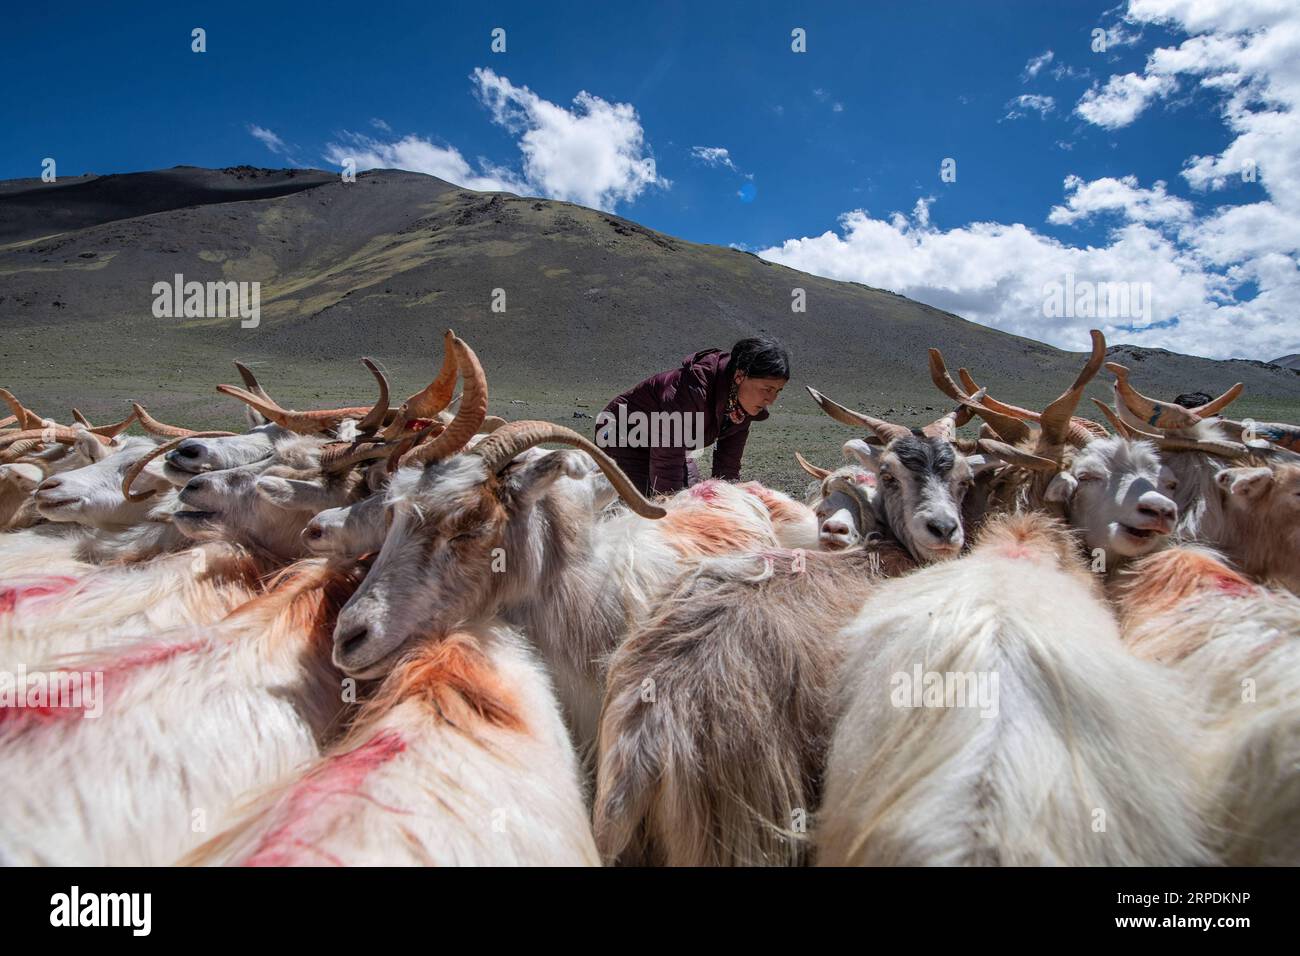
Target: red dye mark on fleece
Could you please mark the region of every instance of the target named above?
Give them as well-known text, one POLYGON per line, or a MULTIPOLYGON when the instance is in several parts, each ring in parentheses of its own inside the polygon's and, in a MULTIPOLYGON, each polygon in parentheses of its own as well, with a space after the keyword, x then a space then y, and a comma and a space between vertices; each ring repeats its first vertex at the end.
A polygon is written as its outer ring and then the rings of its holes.
MULTIPOLYGON (((51 669, 42 673, 51 675, 49 683, 63 685, 72 674, 84 675, 80 679, 85 687, 86 674, 94 682, 96 674, 101 677, 96 689, 104 698, 96 703, 101 707, 106 704, 110 689, 119 686, 123 678, 138 670, 166 662, 180 655, 191 653, 209 646, 207 641, 200 640, 186 643, 161 643, 144 647, 108 660, 102 664, 94 663, 80 664, 67 670, 51 669)), ((91 703, 83 690, 81 707, 70 706, 0 707, 0 724, 28 720, 33 725, 45 724, 57 719, 81 719, 91 703)))
MULTIPOLYGON (((308 773, 304 779, 292 787, 277 805, 277 815, 285 821, 265 836, 251 855, 242 862, 246 866, 273 866, 302 865, 311 861, 302 859, 303 850, 338 866, 346 865, 342 861, 315 846, 327 821, 313 821, 313 817, 332 796, 345 795, 370 799, 359 790, 369 776, 406 749, 406 744, 397 731, 384 731, 350 752, 330 758, 308 773)), ((395 808, 383 807, 392 812, 403 812, 395 808)))
POLYGON ((719 482, 713 479, 710 479, 692 486, 688 490, 690 496, 703 501, 710 502, 718 499, 719 495, 719 482))
POLYGON ((1250 583, 1234 575, 1224 574, 1214 574, 1212 578, 1214 586, 1218 591, 1233 597, 1249 597, 1254 595, 1257 589, 1250 583))
POLYGON ((78 579, 66 576, 49 576, 36 579, 32 583, 0 588, 0 614, 14 612, 20 602, 25 603, 37 599, 63 593, 77 583, 78 579))

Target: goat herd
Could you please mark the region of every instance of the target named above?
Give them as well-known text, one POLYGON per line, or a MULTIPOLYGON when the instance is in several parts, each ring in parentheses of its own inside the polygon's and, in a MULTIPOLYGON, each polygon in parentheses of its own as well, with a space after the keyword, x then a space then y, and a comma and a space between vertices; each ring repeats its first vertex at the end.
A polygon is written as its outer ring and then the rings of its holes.
POLYGON ((811 395, 827 414, 859 431, 834 471, 798 461, 815 478, 806 505, 757 483, 702 482, 666 500, 648 501, 595 444, 559 425, 488 417, 487 379, 473 350, 449 331, 438 377, 394 410, 380 370, 376 404, 303 413, 280 407, 242 365, 243 387, 217 386, 247 405, 246 433, 198 432, 158 422, 140 405, 116 425, 55 424, 0 389, 12 412, 0 442, 0 862, 21 865, 289 865, 1300 864, 1300 435, 1294 426, 1233 421, 1221 414, 1241 387, 1195 410, 1147 398, 1114 363, 1115 406, 1096 403, 1116 434, 1074 412, 1106 358, 1101 333, 1078 379, 1042 413, 1003 404, 931 349, 930 376, 956 408, 925 429, 910 430, 811 395), (974 415, 980 437, 957 437, 974 415))

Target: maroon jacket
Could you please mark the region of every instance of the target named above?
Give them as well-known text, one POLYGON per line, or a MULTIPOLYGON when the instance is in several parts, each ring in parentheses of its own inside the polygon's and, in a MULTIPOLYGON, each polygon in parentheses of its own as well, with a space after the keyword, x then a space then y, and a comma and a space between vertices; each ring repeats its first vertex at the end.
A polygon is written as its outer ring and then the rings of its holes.
MULTIPOLYGON (((751 420, 766 420, 770 414, 766 409, 738 424, 732 423, 726 413, 731 381, 730 353, 708 348, 686 357, 679 367, 653 376, 614 398, 604 410, 603 420, 618 414, 618 405, 626 405, 629 412, 673 412, 702 414, 703 433, 701 447, 717 442, 713 458, 713 477, 734 480, 740 478, 740 466, 751 420)), ((611 428, 605 442, 598 441, 643 491, 653 494, 674 493, 687 485, 686 447, 619 447, 616 428, 611 428)), ((597 421, 598 437, 604 421, 597 421)))

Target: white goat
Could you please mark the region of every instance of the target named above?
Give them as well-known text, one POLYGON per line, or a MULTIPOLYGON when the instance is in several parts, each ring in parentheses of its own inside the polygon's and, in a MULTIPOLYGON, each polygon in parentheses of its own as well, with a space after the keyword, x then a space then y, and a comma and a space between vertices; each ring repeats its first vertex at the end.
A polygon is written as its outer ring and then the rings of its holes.
POLYGON ((191 855, 187 862, 210 865, 490 865, 576 866, 598 864, 572 743, 561 718, 550 681, 532 649, 515 630, 498 623, 423 643, 401 662, 357 718, 347 736, 316 763, 257 799, 239 822, 191 855))
POLYGON ((1033 514, 992 520, 970 556, 885 583, 847 630, 852 647, 842 670, 839 719, 828 760, 825 799, 813 834, 819 863, 833 865, 1033 864, 1130 865, 1201 864, 1211 859, 1201 827, 1195 768, 1188 731, 1193 714, 1178 684, 1163 668, 1137 660, 1126 651, 1096 581, 1079 565, 1075 542, 1055 520, 1033 514))
POLYGON ((19 865, 165 865, 234 821, 231 804, 243 793, 268 786, 317 755, 332 734, 343 706, 340 674, 330 666, 328 637, 336 611, 361 576, 358 567, 328 567, 312 560, 288 569, 267 594, 245 605, 220 624, 157 634, 133 644, 61 661, 57 670, 28 674, 28 682, 65 681, 74 672, 100 676, 99 694, 82 706, 103 711, 96 717, 66 706, 0 708, 0 775, 15 784, 0 789, 0 858, 19 865))
POLYGON ((1260 587, 1224 563, 1218 555, 1199 547, 1176 547, 1137 562, 1118 584, 1118 604, 1126 643, 1138 656, 1167 665, 1187 681, 1199 723, 1209 737, 1202 751, 1211 795, 1211 833, 1220 861, 1228 865, 1300 865, 1300 599, 1284 591, 1260 587))

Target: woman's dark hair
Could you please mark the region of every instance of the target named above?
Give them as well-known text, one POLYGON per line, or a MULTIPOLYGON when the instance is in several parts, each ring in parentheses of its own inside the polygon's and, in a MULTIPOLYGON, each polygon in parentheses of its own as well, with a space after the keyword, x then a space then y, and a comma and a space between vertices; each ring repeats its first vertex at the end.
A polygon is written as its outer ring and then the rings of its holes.
POLYGON ((784 348, 773 339, 766 337, 745 338, 734 344, 730 352, 732 367, 745 372, 747 376, 755 378, 767 378, 788 380, 790 376, 789 358, 784 348))

